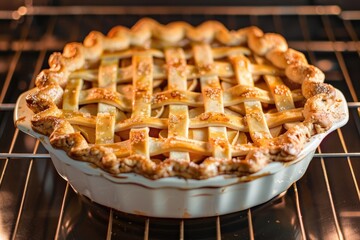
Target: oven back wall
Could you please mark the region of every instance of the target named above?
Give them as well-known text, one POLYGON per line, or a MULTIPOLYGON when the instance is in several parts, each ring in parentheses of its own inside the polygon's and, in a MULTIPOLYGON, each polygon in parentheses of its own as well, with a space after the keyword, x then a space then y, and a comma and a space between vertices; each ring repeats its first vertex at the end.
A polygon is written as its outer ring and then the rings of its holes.
POLYGON ((25 0, 16 0, 12 1, 0 1, 0 9, 16 9, 21 6, 31 3, 35 6, 73 6, 90 5, 94 6, 98 5, 106 6, 104 5, 141 6, 155 6, 153 5, 172 6, 176 5, 179 6, 189 6, 193 5, 208 6, 212 5, 214 6, 218 5, 219 6, 281 6, 288 5, 286 6, 307 5, 338 5, 344 9, 354 10, 355 9, 360 9, 360 2, 352 0, 295 0, 291 1, 277 0, 269 1, 271 0, 259 0, 255 2, 248 0, 201 0, 196 1, 188 0, 177 1, 157 0, 150 1, 144 0, 124 0, 120 1, 114 0, 92 1, 72 0, 35 0, 31 1, 25 0))

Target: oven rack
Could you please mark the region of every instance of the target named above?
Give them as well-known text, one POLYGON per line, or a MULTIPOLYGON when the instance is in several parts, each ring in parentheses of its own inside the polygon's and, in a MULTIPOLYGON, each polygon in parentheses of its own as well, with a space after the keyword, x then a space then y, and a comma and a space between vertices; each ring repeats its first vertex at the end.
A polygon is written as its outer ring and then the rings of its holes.
POLYGON ((360 11, 343 11, 337 6, 215 7, 172 7, 160 6, 156 7, 72 6, 58 7, 29 5, 21 7, 14 11, 0 11, 0 23, 16 31, 0 39, 0 56, 5 55, 9 60, 8 64, 0 63, 7 66, 0 80, 1 91, 0 96, 0 205, 0 238, 26 239, 32 236, 36 239, 71 239, 85 236, 102 239, 302 239, 354 239, 360 235, 360 193, 359 189, 360 175, 360 147, 359 84, 354 75, 360 74, 360 70, 353 67, 346 57, 351 56, 351 60, 359 62, 360 50, 359 33, 360 11), (302 38, 290 37, 289 45, 306 53, 311 63, 320 67, 330 79, 331 83, 345 91, 351 119, 348 124, 327 137, 319 148, 305 176, 291 187, 287 193, 263 205, 242 212, 209 218, 186 220, 148 218, 126 214, 94 204, 84 197, 76 195, 69 185, 58 176, 49 161, 49 156, 38 141, 24 135, 11 125, 12 114, 18 94, 34 85, 33 79, 46 64, 46 58, 52 51, 60 50, 68 40, 81 39, 85 36, 70 36, 64 39, 54 37, 58 25, 64 22, 69 25, 69 21, 75 20, 75 30, 86 24, 81 18, 85 16, 105 19, 106 25, 113 21, 108 19, 115 15, 135 21, 144 16, 150 16, 165 22, 174 18, 192 22, 197 22, 213 18, 218 19, 230 28, 237 25, 236 21, 245 19, 249 24, 258 25, 265 31, 276 31, 287 37, 286 21, 291 19, 299 24, 293 27, 301 31, 302 38), (24 81, 18 75, 20 70, 31 61, 33 69, 25 71, 28 75, 24 81), (323 35, 317 34, 312 25, 320 24, 323 35), (338 180, 344 181, 344 190, 339 189, 338 180), (47 199, 36 198, 36 194, 47 199), (44 204, 49 206, 39 206, 38 202, 44 204), (40 22, 47 19, 46 25, 40 22), (40 31, 35 25, 40 24, 40 31))

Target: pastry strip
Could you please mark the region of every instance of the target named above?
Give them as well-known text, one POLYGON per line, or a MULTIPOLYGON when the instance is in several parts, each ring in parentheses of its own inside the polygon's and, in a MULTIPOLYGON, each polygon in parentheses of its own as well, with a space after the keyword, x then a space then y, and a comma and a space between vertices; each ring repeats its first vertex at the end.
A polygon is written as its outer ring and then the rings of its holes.
POLYGON ((295 108, 294 102, 292 96, 290 89, 282 82, 281 78, 273 76, 267 75, 265 75, 264 78, 266 82, 269 87, 272 94, 274 98, 275 104, 276 107, 279 112, 295 108))
MULTIPOLYGON (((266 122, 265 116, 262 110, 261 101, 248 101, 244 103, 246 115, 247 123, 249 127, 249 132, 252 140, 256 143, 260 143, 264 139, 268 139, 272 138, 272 137, 266 122)), ((240 55, 235 57, 231 58, 232 63, 233 62, 237 80, 240 85, 248 86, 253 87, 254 83, 252 79, 252 76, 249 70, 251 66, 250 60, 243 56, 240 55)), ((251 91, 247 94, 251 97, 251 91)))
POLYGON ((70 79, 67 84, 63 95, 63 110, 78 111, 79 107, 79 102, 80 94, 83 84, 83 80, 79 78, 75 78, 77 79, 70 79))
MULTIPOLYGON (((295 108, 294 102, 291 91, 283 82, 281 78, 277 76, 275 76, 269 75, 265 73, 263 77, 272 94, 274 98, 275 104, 276 107, 279 112, 286 110, 293 109, 295 108)), ((262 58, 257 56, 254 60, 258 63, 262 63, 266 60, 262 58)))
MULTIPOLYGON (((151 100, 153 88, 152 81, 153 83, 153 59, 151 55, 144 52, 138 53, 140 54, 132 56, 133 76, 133 90, 132 109, 131 119, 140 119, 147 118, 151 116, 151 100)), ((142 156, 146 159, 150 159, 149 142, 149 127, 143 127, 141 128, 131 129, 130 132, 131 156, 133 154, 142 156)))
MULTIPOLYGON (((220 84, 219 80, 217 76, 211 76, 207 77, 201 77, 200 79, 202 95, 203 95, 205 113, 213 112, 214 113, 224 113, 223 98, 222 90, 220 84)), ((208 130, 209 140, 209 144, 214 158, 225 159, 231 159, 231 151, 230 146, 228 141, 225 127, 209 127, 208 130)), ((213 66, 213 59, 211 49, 209 45, 205 44, 193 45, 194 55, 195 61, 198 67, 200 72, 205 72, 210 70, 213 66)))
MULTIPOLYGON (((102 103, 98 103, 98 110, 96 122, 96 129, 95 142, 96 144, 113 143, 114 141, 115 119, 116 111, 116 107, 102 103)), ((107 60, 102 60, 100 65, 99 70, 98 84, 100 88, 107 89, 111 91, 116 91, 116 84, 118 64, 118 60, 109 59, 107 60)))
MULTIPOLYGON (((165 50, 165 54, 168 71, 168 89, 171 91, 178 90, 187 91, 187 80, 184 74, 184 71, 186 67, 186 62, 185 55, 182 49, 179 48, 175 49, 169 49, 165 50)), ((187 105, 170 105, 169 108, 168 133, 168 139, 176 136, 188 138, 189 117, 187 105)), ((189 152, 177 152, 172 151, 168 154, 170 159, 176 159, 190 161, 189 152)))

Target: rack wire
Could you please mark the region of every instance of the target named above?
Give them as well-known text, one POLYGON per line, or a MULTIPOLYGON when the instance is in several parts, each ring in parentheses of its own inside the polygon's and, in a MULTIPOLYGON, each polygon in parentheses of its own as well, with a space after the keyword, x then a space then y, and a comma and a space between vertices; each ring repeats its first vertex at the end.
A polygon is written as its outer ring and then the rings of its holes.
POLYGON ((75 7, 42 7, 29 5, 21 7, 15 11, 0 11, 0 24, 11 26, 16 31, 7 35, 4 39, 0 36, 0 56, 6 56, 0 63, 0 83, 1 89, 0 100, 0 238, 27 238, 31 236, 37 239, 64 239, 85 236, 102 239, 289 239, 353 239, 360 233, 360 193, 359 189, 360 169, 359 159, 360 155, 360 104, 358 98, 360 86, 354 77, 360 74, 358 67, 360 53, 359 30, 360 11, 343 12, 338 6, 255 7, 96 7, 89 6, 75 7), (97 205, 86 198, 76 194, 69 184, 58 176, 49 161, 49 155, 38 141, 21 133, 11 125, 14 103, 20 92, 34 86, 34 77, 46 65, 45 60, 52 51, 61 49, 67 40, 81 39, 85 36, 70 36, 65 39, 59 39, 57 31, 65 31, 57 28, 65 21, 74 21, 75 29, 87 25, 80 18, 84 16, 93 16, 104 19, 106 24, 122 24, 111 19, 115 15, 127 24, 129 19, 135 21, 144 16, 150 16, 166 22, 172 19, 183 20, 196 23, 208 19, 218 19, 231 28, 246 23, 259 26, 266 31, 277 31, 289 39, 289 45, 306 53, 311 63, 323 69, 330 82, 345 93, 350 113, 350 120, 347 125, 328 136, 320 146, 304 177, 289 188, 288 192, 265 204, 242 212, 210 218, 183 220, 149 218, 122 213, 97 205), (17 76, 22 69, 26 69, 26 64, 31 64, 31 70, 27 69, 27 80, 20 80, 24 76, 17 76), (48 22, 44 25, 39 22, 43 17, 48 22), (286 25, 296 23, 291 29, 286 25), (37 31, 37 24, 44 28, 37 31), (34 31, 42 36, 33 35, 34 31), (347 57, 356 62, 348 61, 347 57))

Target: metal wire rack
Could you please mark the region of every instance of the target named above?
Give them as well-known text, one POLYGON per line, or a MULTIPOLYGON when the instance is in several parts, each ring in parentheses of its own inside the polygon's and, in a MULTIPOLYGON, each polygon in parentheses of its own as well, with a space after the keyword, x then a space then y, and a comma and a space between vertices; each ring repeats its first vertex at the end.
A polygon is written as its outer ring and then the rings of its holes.
POLYGON ((15 11, 0 11, 0 29, 4 30, 0 36, 0 239, 180 239, 355 239, 360 237, 360 136, 359 69, 360 43, 358 37, 360 33, 360 11, 343 11, 337 6, 249 7, 129 7, 42 7, 29 5, 21 7, 15 11), (327 81, 346 94, 350 115, 349 123, 326 138, 320 146, 304 177, 293 185, 286 193, 267 203, 245 211, 217 217, 187 220, 147 218, 123 213, 97 205, 86 198, 75 193, 67 182, 58 175, 49 160, 49 155, 39 142, 14 128, 12 118, 15 102, 20 93, 34 86, 33 78, 46 66, 46 60, 50 53, 63 47, 66 42, 82 40, 89 31, 94 29, 105 32, 115 25, 120 24, 130 26, 146 15, 164 23, 175 20, 184 20, 194 24, 210 19, 220 20, 229 28, 235 29, 249 25, 256 25, 268 32, 273 31, 284 35, 289 41, 289 46, 304 51, 311 63, 325 71, 327 81))

